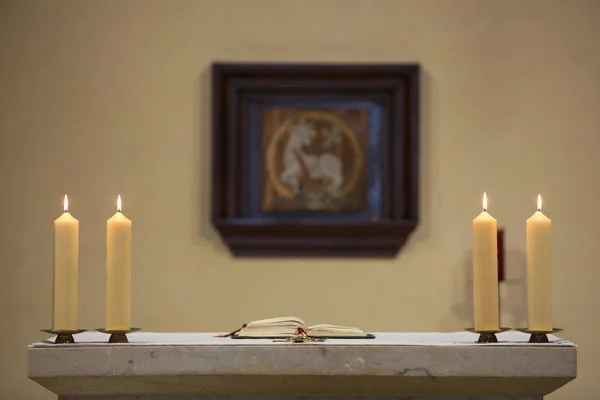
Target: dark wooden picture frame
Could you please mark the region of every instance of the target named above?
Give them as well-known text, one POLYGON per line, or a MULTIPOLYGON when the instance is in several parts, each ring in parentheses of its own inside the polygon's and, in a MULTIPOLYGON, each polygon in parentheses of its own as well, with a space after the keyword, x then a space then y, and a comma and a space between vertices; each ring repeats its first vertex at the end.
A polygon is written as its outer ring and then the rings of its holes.
MULTIPOLYGON (((212 223, 235 256, 318 257, 336 256, 347 257, 394 257, 418 224, 419 109, 420 70, 418 64, 301 64, 215 63, 212 67, 212 130, 213 152, 212 191, 212 223), (369 135, 351 157, 349 151, 338 150, 350 161, 343 163, 344 168, 362 155, 361 174, 352 172, 362 184, 353 186, 355 195, 332 213, 328 209, 310 210, 273 202, 293 209, 267 209, 261 205, 275 175, 274 166, 265 173, 263 162, 267 153, 274 164, 289 153, 274 153, 274 145, 265 150, 268 115, 292 115, 294 111, 301 110, 295 128, 277 128, 290 144, 293 138, 300 138, 304 128, 317 126, 317 137, 325 136, 324 129, 330 129, 318 120, 306 122, 305 115, 312 116, 344 115, 352 126, 365 126, 352 131, 355 137, 369 135)), ((333 188, 334 175, 298 182, 310 175, 302 162, 304 169, 294 174, 294 196, 307 185, 319 181, 319 189, 305 194, 311 198, 325 199, 325 182, 333 188)), ((317 154, 323 172, 328 165, 342 165, 338 158, 337 164, 317 154)), ((325 200, 315 200, 317 206, 325 204, 325 200)), ((356 141, 339 139, 337 143, 356 141)), ((279 182, 277 187, 287 187, 279 182)))

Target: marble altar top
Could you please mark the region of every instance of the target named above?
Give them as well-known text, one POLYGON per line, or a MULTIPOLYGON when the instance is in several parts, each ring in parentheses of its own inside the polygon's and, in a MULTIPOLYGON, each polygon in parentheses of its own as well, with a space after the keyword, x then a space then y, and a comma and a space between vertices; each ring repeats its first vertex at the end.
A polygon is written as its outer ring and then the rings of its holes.
MULTIPOLYGON (((498 343, 491 343, 481 344, 475 343, 479 335, 465 331, 444 333, 437 332, 411 333, 394 333, 388 332, 372 333, 377 337, 373 339, 330 339, 324 342, 304 343, 304 345, 349 346, 365 345, 372 346, 509 346, 562 347, 577 347, 574 343, 553 335, 548 335, 550 343, 528 343, 529 335, 518 331, 509 331, 498 334, 498 343)), ((108 335, 94 331, 88 331, 75 336, 76 344, 53 344, 54 338, 31 344, 29 348, 68 347, 80 347, 101 346, 105 347, 120 346, 221 346, 286 345, 287 343, 274 342, 269 339, 236 339, 217 337, 217 333, 174 333, 138 332, 128 334, 129 343, 121 344, 108 344, 108 335)))

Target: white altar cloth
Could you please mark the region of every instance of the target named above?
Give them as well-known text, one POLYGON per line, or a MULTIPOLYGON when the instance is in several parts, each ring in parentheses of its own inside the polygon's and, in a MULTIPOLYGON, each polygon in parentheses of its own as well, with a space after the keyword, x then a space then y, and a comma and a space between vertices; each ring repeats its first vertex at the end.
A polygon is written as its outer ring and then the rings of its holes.
MULTIPOLYGON (((553 335, 548 335, 550 343, 528 343, 529 335, 518 331, 509 331, 497 334, 499 343, 476 344, 478 335, 467 331, 444 333, 435 332, 415 333, 396 333, 386 332, 378 333, 372 332, 377 337, 373 339, 330 339, 324 342, 313 342, 305 343, 301 345, 322 345, 333 346, 337 345, 402 346, 508 346, 541 346, 564 347, 577 347, 574 343, 553 335)), ((31 344, 29 348, 60 347, 120 346, 226 346, 289 345, 289 343, 274 342, 269 339, 236 339, 216 337, 217 333, 178 333, 136 332, 128 334, 129 343, 117 344, 107 343, 109 335, 94 331, 89 331, 74 336, 76 343, 70 344, 53 344, 54 338, 31 344)))

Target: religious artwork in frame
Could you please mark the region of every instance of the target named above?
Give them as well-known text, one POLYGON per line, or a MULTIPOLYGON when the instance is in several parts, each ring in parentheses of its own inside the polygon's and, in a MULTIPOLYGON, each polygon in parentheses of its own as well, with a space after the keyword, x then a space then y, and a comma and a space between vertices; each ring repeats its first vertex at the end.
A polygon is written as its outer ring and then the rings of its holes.
POLYGON ((418 224, 418 164, 420 70, 418 64, 311 64, 213 63, 212 68, 212 222, 233 254, 242 257, 394 257, 418 224))

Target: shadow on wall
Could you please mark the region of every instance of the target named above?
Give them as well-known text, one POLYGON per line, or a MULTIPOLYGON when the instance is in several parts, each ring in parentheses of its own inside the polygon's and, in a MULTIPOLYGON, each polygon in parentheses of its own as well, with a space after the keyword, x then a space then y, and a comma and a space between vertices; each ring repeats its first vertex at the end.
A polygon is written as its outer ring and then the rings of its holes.
POLYGON ((227 254, 231 254, 223 243, 217 231, 213 228, 211 220, 211 192, 212 170, 212 142, 211 137, 212 133, 211 129, 212 123, 211 98, 211 69, 209 65, 200 74, 198 78, 198 95, 196 103, 198 107, 197 118, 196 124, 199 137, 198 145, 200 146, 198 165, 198 180, 196 188, 192 193, 194 197, 193 204, 199 204, 198 230, 194 230, 192 241, 198 243, 198 233, 203 241, 210 243, 218 253, 227 254))
POLYGON ((527 308, 526 285, 526 256, 524 252, 519 250, 508 250, 506 254, 505 263, 505 271, 506 275, 505 280, 501 286, 501 309, 504 313, 500 314, 506 317, 504 322, 510 327, 515 328, 522 328, 527 326, 527 308))
POLYGON ((456 271, 456 278, 458 281, 453 284, 454 291, 457 293, 452 296, 454 303, 450 306, 451 316, 450 320, 455 322, 460 321, 465 325, 461 327, 452 326, 450 330, 462 329, 466 328, 473 327, 473 285, 472 262, 472 255, 469 250, 458 265, 452 269, 456 271))
MULTIPOLYGON (((500 301, 500 325, 513 328, 526 327, 527 307, 526 303, 525 254, 521 251, 508 249, 505 260, 505 280, 500 283, 499 291, 500 301)), ((473 276, 472 255, 470 250, 464 257, 462 262, 453 269, 457 271, 457 281, 454 285, 456 293, 453 297, 454 303, 450 306, 451 316, 448 323, 453 325, 446 327, 451 330, 473 327, 474 323, 473 294, 473 276), (461 321, 466 326, 462 327, 456 326, 456 321, 461 321)))

